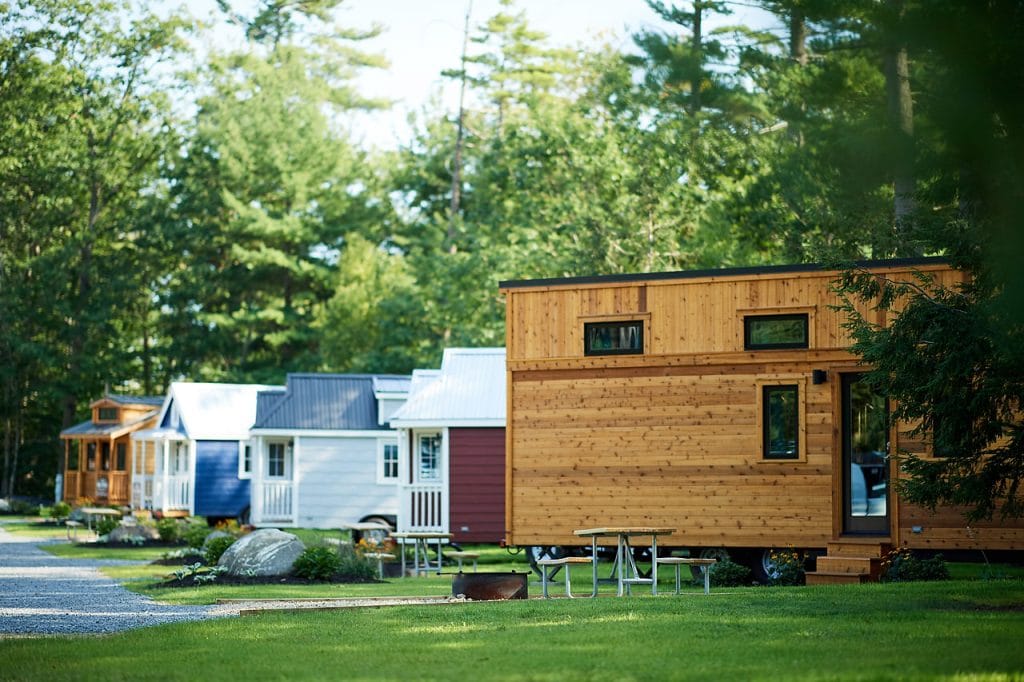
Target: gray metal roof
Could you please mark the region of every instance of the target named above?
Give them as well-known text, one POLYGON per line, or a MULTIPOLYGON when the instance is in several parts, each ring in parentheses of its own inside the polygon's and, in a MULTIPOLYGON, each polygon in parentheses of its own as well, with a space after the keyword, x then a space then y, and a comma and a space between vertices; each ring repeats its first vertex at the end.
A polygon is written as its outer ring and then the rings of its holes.
POLYGON ((283 395, 276 391, 262 392, 254 429, 349 430, 386 430, 386 426, 379 425, 374 387, 375 380, 386 380, 390 392, 396 392, 403 381, 407 392, 410 380, 409 376, 383 375, 306 374, 288 374, 286 390, 283 395), (263 398, 265 393, 272 394, 263 398))

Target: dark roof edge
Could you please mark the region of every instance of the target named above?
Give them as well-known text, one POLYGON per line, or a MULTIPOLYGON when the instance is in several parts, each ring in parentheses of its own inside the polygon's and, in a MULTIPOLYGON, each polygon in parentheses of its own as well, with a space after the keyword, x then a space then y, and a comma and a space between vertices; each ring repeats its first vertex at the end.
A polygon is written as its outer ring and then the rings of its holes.
MULTIPOLYGON (((714 276, 733 276, 784 273, 790 272, 794 273, 838 269, 835 265, 817 263, 784 265, 739 267, 666 272, 619 274, 525 280, 509 280, 499 282, 499 288, 504 289, 560 285, 613 283, 683 279, 691 279, 714 276)), ((852 265, 858 267, 900 267, 949 263, 948 257, 927 257, 872 260, 842 261, 842 265, 852 265)))

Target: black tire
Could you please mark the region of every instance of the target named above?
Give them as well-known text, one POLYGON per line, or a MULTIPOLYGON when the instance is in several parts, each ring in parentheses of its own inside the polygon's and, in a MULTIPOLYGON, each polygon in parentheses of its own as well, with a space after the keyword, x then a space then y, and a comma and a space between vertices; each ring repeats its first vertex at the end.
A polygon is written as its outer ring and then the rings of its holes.
MULTIPOLYGON (((722 548, 704 548, 697 550, 691 550, 691 556, 697 558, 713 558, 720 561, 725 560, 731 560, 731 556, 729 550, 722 548)), ((690 566, 691 575, 694 581, 699 581, 703 585, 703 574, 700 566, 690 566)))
POLYGON ((526 554, 531 570, 541 577, 542 574, 536 563, 540 559, 548 558, 557 559, 566 556, 565 550, 560 546, 525 546, 526 554))
POLYGON ((771 557, 773 550, 766 548, 751 551, 746 559, 743 563, 749 567, 752 571, 753 577, 759 584, 766 585, 771 583, 779 574, 774 562, 771 557))

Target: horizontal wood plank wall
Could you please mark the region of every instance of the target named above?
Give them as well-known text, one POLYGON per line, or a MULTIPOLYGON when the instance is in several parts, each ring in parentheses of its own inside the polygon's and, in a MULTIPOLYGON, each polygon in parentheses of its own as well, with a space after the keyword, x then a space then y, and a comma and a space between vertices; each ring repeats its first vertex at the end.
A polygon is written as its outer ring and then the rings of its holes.
POLYGON ((831 535, 831 406, 828 387, 807 384, 805 393, 807 462, 763 462, 757 420, 759 397, 755 381, 766 378, 804 380, 811 366, 774 368, 766 374, 637 376, 633 370, 618 369, 583 378, 540 378, 542 373, 520 373, 513 394, 512 446, 514 450, 511 530, 514 544, 581 544, 571 532, 578 528, 606 525, 649 525, 678 527, 672 543, 693 546, 823 546, 831 535))
MULTIPOLYGON (((680 529, 667 543, 695 547, 821 547, 837 533, 832 509, 842 501, 833 483, 839 417, 830 384, 815 385, 809 380, 813 369, 856 369, 843 314, 833 309, 843 301, 829 289, 835 273, 808 272, 578 285, 550 285, 507 289, 508 415, 506 538, 512 544, 581 544, 573 529, 606 525, 670 526, 680 529), (763 461, 758 427, 759 381, 801 382, 806 461, 763 461), (650 335, 645 355, 583 357, 583 322, 588 318, 632 315, 649 320, 650 335), (808 312, 811 347, 807 350, 750 352, 743 349, 744 314, 808 312)), ((987 548, 1021 546, 1024 530, 982 523, 969 531, 955 509, 931 515, 902 503, 896 506, 898 539, 914 547, 967 547, 979 537, 987 548)), ((919 267, 947 285, 962 281, 962 276, 942 265, 919 267)), ((878 271, 889 279, 911 281, 911 269, 892 268, 878 271)), ((884 325, 885 316, 858 302, 858 310, 870 320, 884 325)), ((920 447, 908 437, 898 436, 897 447, 920 447)))

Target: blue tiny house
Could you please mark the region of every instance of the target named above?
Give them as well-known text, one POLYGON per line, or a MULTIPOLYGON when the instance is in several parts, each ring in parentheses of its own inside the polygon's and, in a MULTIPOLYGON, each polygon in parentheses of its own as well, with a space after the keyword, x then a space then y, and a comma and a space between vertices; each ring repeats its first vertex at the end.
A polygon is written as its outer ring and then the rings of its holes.
POLYGON ((248 431, 255 418, 257 393, 279 387, 260 385, 175 382, 171 386, 165 399, 155 428, 139 431, 132 435, 132 507, 138 509, 146 509, 165 516, 197 515, 212 518, 246 518, 249 512, 250 484, 246 468, 248 448, 248 431))
POLYGON ((251 522, 257 526, 332 528, 367 520, 385 521, 394 528, 398 509, 398 444, 396 431, 387 426, 388 417, 404 403, 409 391, 410 377, 385 375, 289 374, 286 390, 267 390, 258 395, 256 420, 250 433, 251 522))

